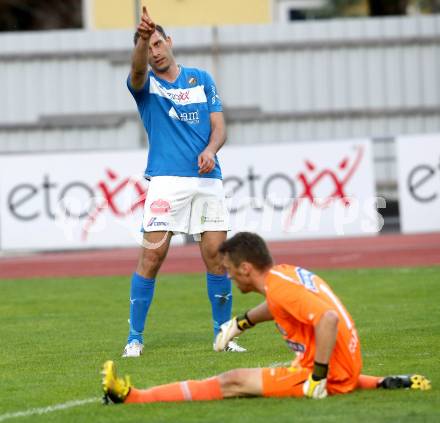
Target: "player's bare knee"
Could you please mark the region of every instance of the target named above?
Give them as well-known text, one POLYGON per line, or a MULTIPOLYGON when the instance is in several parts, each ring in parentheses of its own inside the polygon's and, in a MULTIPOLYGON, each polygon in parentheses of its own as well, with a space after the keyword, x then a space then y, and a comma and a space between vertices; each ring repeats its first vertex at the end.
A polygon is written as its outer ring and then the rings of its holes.
POLYGON ((208 271, 211 273, 218 274, 223 274, 225 270, 224 269, 222 262, 222 258, 217 249, 212 248, 206 248, 202 253, 203 258, 208 271))
POLYGON ((226 238, 226 232, 206 232, 202 234, 202 239, 200 245, 201 254, 207 269, 209 273, 220 274, 224 274, 225 270, 222 263, 222 256, 218 250, 220 245, 226 238))
POLYGON ((223 395, 225 398, 239 396, 245 394, 244 389, 246 379, 245 375, 243 371, 239 369, 235 369, 226 372, 219 375, 219 379, 223 395))
POLYGON ((164 260, 165 256, 164 252, 160 250, 148 249, 144 249, 139 260, 137 268, 137 273, 145 277, 155 277, 159 270, 164 260))
POLYGON ((209 273, 219 275, 223 275, 225 272, 225 270, 221 263, 214 263, 216 262, 212 263, 206 264, 207 270, 209 273))

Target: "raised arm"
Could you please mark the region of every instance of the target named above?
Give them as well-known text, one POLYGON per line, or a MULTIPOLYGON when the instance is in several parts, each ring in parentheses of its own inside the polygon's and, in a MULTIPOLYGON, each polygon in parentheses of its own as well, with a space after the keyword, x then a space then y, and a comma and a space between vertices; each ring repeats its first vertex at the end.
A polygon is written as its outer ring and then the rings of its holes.
POLYGON ((139 90, 144 86, 147 77, 149 41, 151 36, 155 31, 156 27, 155 23, 151 19, 146 8, 144 5, 141 20, 138 26, 137 30, 139 37, 133 50, 131 64, 130 81, 131 85, 135 90, 139 90))

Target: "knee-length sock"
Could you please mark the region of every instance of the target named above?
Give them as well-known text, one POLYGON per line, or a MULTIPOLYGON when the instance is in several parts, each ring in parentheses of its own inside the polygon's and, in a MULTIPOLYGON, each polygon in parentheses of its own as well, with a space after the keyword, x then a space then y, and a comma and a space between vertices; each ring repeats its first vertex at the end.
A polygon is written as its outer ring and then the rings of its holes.
POLYGON ((220 275, 212 274, 208 272, 206 277, 207 283, 208 296, 211 304, 212 315, 213 321, 214 337, 218 334, 220 326, 231 318, 232 304, 232 289, 231 282, 227 275, 228 274, 220 275))
POLYGON ((138 274, 134 273, 131 280, 130 301, 130 325, 128 339, 128 343, 134 340, 137 340, 143 344, 143 334, 147 315, 154 293, 155 279, 145 278, 138 274))
POLYGON ((134 388, 131 389, 124 403, 139 403, 162 402, 195 401, 202 401, 223 399, 223 396, 218 378, 217 376, 212 378, 199 381, 197 380, 190 380, 181 382, 177 382, 158 386, 143 390, 134 388))

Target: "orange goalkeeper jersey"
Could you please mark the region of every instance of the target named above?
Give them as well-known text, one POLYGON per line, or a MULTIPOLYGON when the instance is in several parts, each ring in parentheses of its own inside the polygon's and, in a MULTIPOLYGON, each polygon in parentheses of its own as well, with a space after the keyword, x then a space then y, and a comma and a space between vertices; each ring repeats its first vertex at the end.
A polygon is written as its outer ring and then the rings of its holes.
POLYGON ((356 384, 362 365, 360 346, 355 326, 353 320, 341 302, 324 280, 307 270, 299 267, 287 265, 277 265, 270 270, 265 280, 266 297, 269 308, 278 327, 289 347, 296 352, 298 361, 303 368, 312 368, 316 349, 314 329, 323 314, 330 309, 338 313, 339 319, 336 343, 329 364, 328 384, 337 387, 332 391, 338 391, 337 385, 345 391, 347 385, 356 384))

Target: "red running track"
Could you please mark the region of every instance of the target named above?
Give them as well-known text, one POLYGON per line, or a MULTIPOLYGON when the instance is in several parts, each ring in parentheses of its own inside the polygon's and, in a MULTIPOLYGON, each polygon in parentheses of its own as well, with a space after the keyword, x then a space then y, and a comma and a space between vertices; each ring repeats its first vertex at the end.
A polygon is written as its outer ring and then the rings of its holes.
MULTIPOLYGON (((440 233, 418 235, 383 235, 372 237, 280 242, 270 242, 269 246, 276 262, 295 264, 308 268, 356 268, 417 266, 440 265, 440 233)), ((135 267, 138 254, 138 249, 120 249, 116 250, 99 250, 34 254, 22 256, 0 258, 0 278, 60 277, 85 276, 130 275, 135 267)), ((204 268, 197 244, 172 247, 160 273, 204 272, 204 268)))

